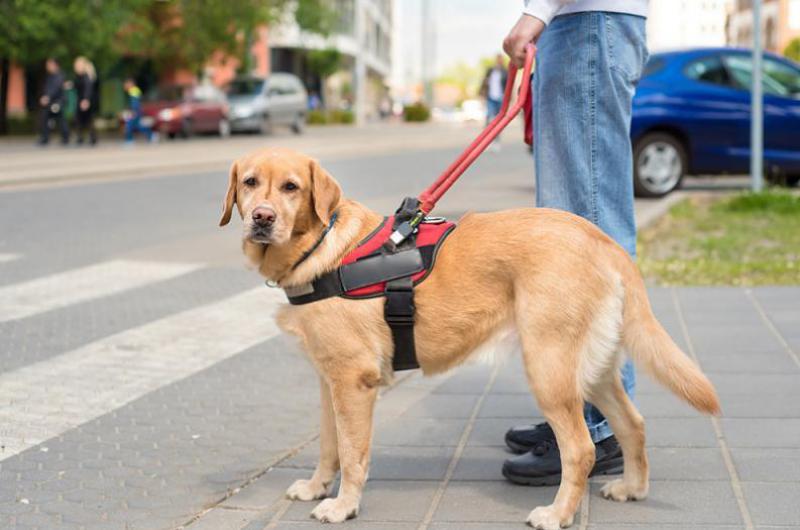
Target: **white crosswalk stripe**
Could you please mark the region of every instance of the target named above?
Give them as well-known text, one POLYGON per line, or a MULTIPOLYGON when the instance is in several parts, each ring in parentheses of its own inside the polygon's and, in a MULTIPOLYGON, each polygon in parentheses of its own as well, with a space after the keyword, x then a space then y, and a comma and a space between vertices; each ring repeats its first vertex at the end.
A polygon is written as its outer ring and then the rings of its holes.
POLYGON ((140 287, 155 282, 177 277, 198 269, 202 265, 179 263, 115 260, 59 273, 17 284, 0 287, 0 322, 23 318, 51 310, 140 287))
POLYGON ((0 264, 10 262, 18 259, 22 256, 21 255, 13 253, 0 253, 0 264))
POLYGON ((0 375, 0 447, 0 461, 120 407, 150 392, 196 373, 280 333, 273 319, 275 308, 286 301, 282 291, 260 287, 220 301, 192 309, 107 337, 51 359, 43 361, 0 375))

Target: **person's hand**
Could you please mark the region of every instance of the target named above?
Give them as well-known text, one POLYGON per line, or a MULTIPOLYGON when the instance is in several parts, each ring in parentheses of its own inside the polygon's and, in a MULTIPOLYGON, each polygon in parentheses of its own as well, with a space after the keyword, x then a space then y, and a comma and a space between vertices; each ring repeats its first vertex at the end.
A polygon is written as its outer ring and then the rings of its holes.
POLYGON ((88 99, 82 99, 79 104, 82 111, 85 111, 89 109, 90 103, 88 99))
POLYGON ((40 99, 40 105, 44 107, 48 105, 49 101, 49 97, 45 95, 42 95, 40 99))
POLYGON ((505 52, 517 67, 523 67, 526 59, 526 45, 530 43, 535 43, 545 28, 544 22, 535 17, 529 15, 523 14, 510 31, 503 43, 503 48, 505 52))

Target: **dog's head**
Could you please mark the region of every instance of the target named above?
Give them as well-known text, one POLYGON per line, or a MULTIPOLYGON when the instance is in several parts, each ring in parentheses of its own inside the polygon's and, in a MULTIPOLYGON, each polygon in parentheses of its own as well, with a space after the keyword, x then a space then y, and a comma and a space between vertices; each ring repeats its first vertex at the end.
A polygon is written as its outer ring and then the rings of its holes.
POLYGON ((292 244, 293 239, 304 234, 314 227, 327 225, 341 198, 341 189, 335 181, 315 160, 294 151, 283 149, 263 149, 237 160, 231 167, 227 192, 224 201, 220 226, 226 225, 230 220, 235 204, 243 221, 243 240, 247 242, 280 247, 292 244))

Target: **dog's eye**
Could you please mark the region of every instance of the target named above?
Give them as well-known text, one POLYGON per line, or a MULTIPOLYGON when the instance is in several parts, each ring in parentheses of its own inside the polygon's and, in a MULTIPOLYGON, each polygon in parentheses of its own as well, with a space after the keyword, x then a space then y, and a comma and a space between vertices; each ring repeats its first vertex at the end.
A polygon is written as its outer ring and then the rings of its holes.
POLYGON ((285 183, 284 183, 282 187, 283 191, 294 191, 298 189, 298 185, 293 182, 289 181, 285 183))
POLYGON ((257 183, 257 179, 254 177, 250 177, 246 179, 243 182, 245 185, 251 187, 256 185, 257 183))

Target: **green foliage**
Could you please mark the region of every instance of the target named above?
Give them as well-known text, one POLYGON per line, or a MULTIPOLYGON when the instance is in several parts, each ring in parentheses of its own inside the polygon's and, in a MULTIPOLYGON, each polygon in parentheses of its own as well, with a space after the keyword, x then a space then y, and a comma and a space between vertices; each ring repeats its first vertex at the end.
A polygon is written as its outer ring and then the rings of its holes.
POLYGON ((404 121, 409 122, 427 122, 430 118, 430 110, 424 103, 418 102, 404 107, 403 111, 404 121))
POLYGON ((798 37, 789 42, 789 43, 784 50, 784 56, 796 62, 800 62, 800 37, 798 37))
POLYGON ((309 69, 324 79, 338 71, 341 67, 342 55, 337 49, 331 48, 320 50, 312 50, 308 53, 307 57, 309 69))
POLYGON ((800 196, 788 192, 771 190, 760 193, 743 193, 721 199, 697 198, 679 203, 656 226, 641 233, 639 240, 639 265, 646 276, 665 284, 700 285, 737 285, 800 284, 800 196))
POLYGON ((331 111, 317 110, 309 111, 307 115, 307 123, 311 125, 340 124, 352 124, 355 120, 355 116, 353 112, 349 110, 340 110, 336 109, 331 111))

